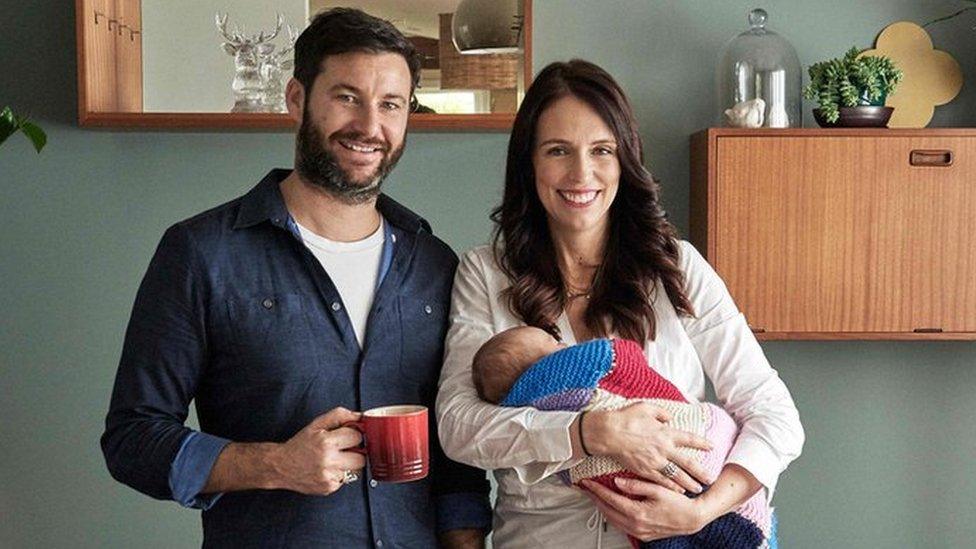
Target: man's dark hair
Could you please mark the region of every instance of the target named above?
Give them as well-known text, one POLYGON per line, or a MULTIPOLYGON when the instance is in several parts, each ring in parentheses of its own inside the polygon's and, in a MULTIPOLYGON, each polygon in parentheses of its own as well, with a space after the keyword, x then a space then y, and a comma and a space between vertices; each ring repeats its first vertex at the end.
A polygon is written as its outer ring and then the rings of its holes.
POLYGON ((361 52, 378 53, 387 52, 400 54, 406 61, 410 71, 412 83, 411 92, 417 87, 420 78, 421 60, 414 46, 390 22, 370 15, 358 9, 346 8, 334 8, 320 12, 314 17, 309 26, 302 32, 295 45, 295 55, 294 78, 302 84, 308 94, 311 90, 314 80, 321 71, 323 62, 328 56, 351 52, 361 52))

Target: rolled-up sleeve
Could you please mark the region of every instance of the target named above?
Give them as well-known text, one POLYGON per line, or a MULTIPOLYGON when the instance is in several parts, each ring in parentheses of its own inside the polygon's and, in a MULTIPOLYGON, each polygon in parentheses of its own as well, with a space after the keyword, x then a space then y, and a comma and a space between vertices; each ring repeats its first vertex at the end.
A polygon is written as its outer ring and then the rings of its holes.
POLYGON ((473 384, 471 367, 474 354, 496 331, 492 319, 492 294, 486 281, 485 260, 475 249, 464 254, 456 274, 452 297, 450 324, 446 341, 445 362, 441 375, 436 409, 441 444, 447 455, 454 460, 485 469, 514 468, 522 482, 532 484, 578 462, 573 459, 569 428, 576 416, 576 412, 538 411, 528 407, 516 408, 501 407, 481 401, 473 384))
POLYGON ((695 311, 695 318, 684 318, 685 328, 722 406, 737 422, 741 430, 726 462, 738 464, 750 472, 767 489, 767 498, 771 499, 779 476, 801 452, 805 437, 797 409, 787 387, 768 361, 742 314, 736 306, 723 281, 692 245, 682 241, 681 262, 686 278, 686 291, 695 311))
POLYGON ((217 493, 201 494, 201 492, 209 478, 210 472, 220 453, 230 441, 220 437, 194 431, 187 434, 171 466, 169 478, 169 482, 173 499, 185 507, 194 508, 205 510, 213 506, 224 493, 217 493))
POLYGON ((206 501, 196 499, 197 494, 188 492, 201 489, 213 463, 226 441, 209 437, 193 438, 194 431, 184 425, 207 354, 204 307, 197 258, 190 236, 177 224, 168 230, 161 240, 138 291, 125 338, 101 445, 109 472, 117 480, 145 494, 158 499, 177 499, 185 505, 206 506, 206 501), (173 468, 178 456, 180 467, 173 468), (174 485, 181 493, 174 495, 174 485))

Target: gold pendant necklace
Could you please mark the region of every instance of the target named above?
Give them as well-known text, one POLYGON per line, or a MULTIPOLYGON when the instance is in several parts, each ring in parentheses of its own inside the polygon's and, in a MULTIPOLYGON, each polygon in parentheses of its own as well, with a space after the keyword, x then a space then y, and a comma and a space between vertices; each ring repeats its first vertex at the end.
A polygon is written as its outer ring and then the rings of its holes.
MULTIPOLYGON (((577 288, 574 287, 564 281, 565 295, 567 301, 572 301, 576 299, 581 298, 589 300, 591 296, 594 287, 602 269, 602 262, 597 268, 587 287, 583 289, 577 288)), ((582 257, 580 257, 578 262, 582 265, 582 257)))
POLYGON ((588 288, 584 290, 580 290, 573 288, 567 287, 565 294, 567 300, 573 300, 579 298, 590 299, 592 287, 588 288))

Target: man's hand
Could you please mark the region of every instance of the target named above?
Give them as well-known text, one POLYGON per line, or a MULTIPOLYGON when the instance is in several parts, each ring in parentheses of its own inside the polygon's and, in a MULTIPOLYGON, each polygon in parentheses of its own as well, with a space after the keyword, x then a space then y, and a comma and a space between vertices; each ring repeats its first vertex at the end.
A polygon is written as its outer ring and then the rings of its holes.
POLYGON ((355 429, 343 425, 359 420, 362 414, 339 407, 316 418, 285 443, 232 443, 226 446, 215 462, 202 493, 223 492, 256 489, 283 489, 311 495, 329 495, 342 487, 346 471, 359 473, 365 464, 365 457, 352 449, 361 443, 362 435, 355 429))
POLYGON ((359 420, 362 414, 339 407, 318 417, 286 442, 280 445, 272 462, 280 479, 280 488, 310 495, 329 495, 342 487, 346 470, 359 474, 365 463, 365 457, 360 453, 349 450, 357 447, 362 441, 362 434, 355 429, 344 425, 359 420))
POLYGON ((483 549, 485 546, 485 533, 479 529, 458 529, 447 531, 439 535, 440 547, 444 549, 483 549))

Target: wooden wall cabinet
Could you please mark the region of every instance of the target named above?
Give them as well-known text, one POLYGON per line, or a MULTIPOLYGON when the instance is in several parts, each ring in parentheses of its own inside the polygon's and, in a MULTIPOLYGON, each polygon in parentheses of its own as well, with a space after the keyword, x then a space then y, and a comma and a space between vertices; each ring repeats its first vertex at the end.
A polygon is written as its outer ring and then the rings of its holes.
POLYGON ((976 129, 868 130, 768 130, 708 129, 691 137, 691 238, 729 287, 731 293, 759 339, 949 339, 976 340, 976 129))
POLYGON ((78 61, 85 64, 81 73, 87 74, 88 78, 78 80, 83 92, 79 94, 81 106, 93 111, 126 113, 141 112, 143 108, 142 47, 141 26, 141 0, 79 0, 78 5, 78 49, 92 54, 78 61))

